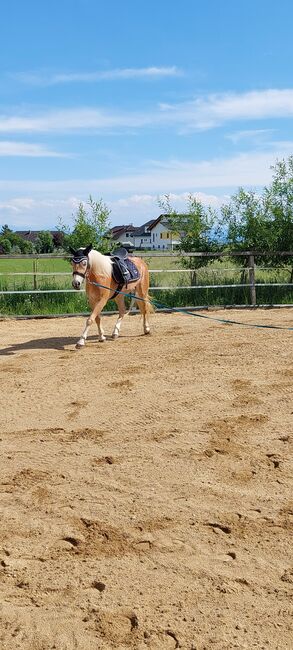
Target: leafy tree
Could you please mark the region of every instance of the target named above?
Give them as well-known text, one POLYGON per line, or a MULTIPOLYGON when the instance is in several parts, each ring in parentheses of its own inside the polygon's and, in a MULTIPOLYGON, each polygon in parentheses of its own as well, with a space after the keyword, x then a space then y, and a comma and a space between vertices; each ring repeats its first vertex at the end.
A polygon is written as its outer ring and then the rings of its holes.
POLYGON ((36 243, 36 249, 38 253, 49 253, 53 252, 54 248, 53 239, 52 234, 48 231, 40 231, 36 243))
POLYGON ((222 206, 223 223, 227 228, 227 244, 231 250, 243 251, 256 250, 262 251, 269 250, 272 245, 273 238, 269 222, 264 207, 263 197, 252 191, 247 191, 240 187, 238 192, 231 197, 229 204, 222 206))
POLYGON ((22 237, 18 235, 14 232, 6 224, 1 228, 0 235, 0 240, 2 243, 3 237, 8 242, 10 242, 10 248, 8 243, 4 243, 4 247, 7 248, 5 252, 9 252, 17 254, 29 254, 34 252, 34 247, 32 242, 26 240, 22 237))
POLYGON ((4 236, 0 236, 0 254, 7 254, 11 253, 12 247, 12 245, 9 239, 4 236))
POLYGON ((53 234, 53 243, 55 248, 58 249, 64 249, 65 233, 61 231, 63 230, 56 230, 58 231, 53 234))
MULTIPOLYGON (((273 252, 291 250, 293 246, 293 155, 287 160, 278 161, 273 168, 274 172, 272 183, 269 187, 265 187, 261 194, 251 191, 246 191, 242 188, 231 198, 229 204, 222 207, 222 223, 227 229, 227 242, 230 250, 267 252, 269 255, 257 258, 259 262, 263 260, 267 264, 281 265, 286 261, 292 261, 292 257, 276 256, 273 252)), ((239 262, 242 258, 237 258, 239 262)))
POLYGON ((80 203, 74 218, 74 224, 72 232, 59 220, 57 228, 59 232, 63 233, 64 239, 64 246, 67 250, 70 246, 76 250, 81 247, 85 247, 90 244, 96 249, 103 253, 109 252, 112 247, 108 234, 110 227, 109 219, 110 211, 102 199, 96 201, 90 196, 86 206, 82 203, 80 203))
POLYGON ((20 239, 22 239, 21 246, 20 244, 21 252, 24 254, 31 254, 35 252, 35 248, 34 244, 30 241, 21 238, 20 236, 20 239))
MULTIPOLYGON (((274 171, 272 183, 269 187, 264 189, 264 198, 266 213, 270 223, 273 235, 273 249, 276 251, 289 251, 293 250, 293 156, 290 156, 287 161, 283 160, 276 163, 272 168, 274 171)), ((280 263, 287 261, 292 262, 292 257, 282 256, 278 258, 272 258, 275 264, 279 259, 280 263)))
MULTIPOLYGON (((210 253, 218 251, 220 246, 216 236, 216 228, 217 218, 216 213, 210 206, 206 207, 195 197, 190 194, 188 200, 187 209, 185 213, 178 213, 171 205, 169 195, 166 195, 163 200, 159 200, 159 205, 164 211, 168 218, 171 230, 179 234, 180 238, 179 251, 183 253, 194 252, 203 252, 210 253)), ((194 257, 190 258, 183 258, 183 263, 190 268, 195 269, 209 264, 214 259, 211 257, 194 257)))
POLYGON ((0 236, 0 237, 4 236, 5 237, 10 234, 12 233, 12 231, 7 224, 5 224, 1 227, 0 236))

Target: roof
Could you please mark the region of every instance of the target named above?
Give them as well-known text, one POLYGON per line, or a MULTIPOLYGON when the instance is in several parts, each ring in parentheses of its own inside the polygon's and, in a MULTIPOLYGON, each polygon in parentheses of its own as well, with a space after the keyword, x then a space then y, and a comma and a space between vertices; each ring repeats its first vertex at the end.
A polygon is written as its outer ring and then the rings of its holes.
MULTIPOLYGON (((40 233, 44 232, 43 230, 39 231, 36 231, 29 230, 25 231, 15 231, 15 234, 21 237, 27 241, 34 242, 39 238, 40 233)), ((59 231, 48 231, 52 236, 53 237, 59 233, 59 231)))
POLYGON ((159 223, 161 223, 167 227, 171 230, 172 230, 168 214, 161 214, 157 219, 153 220, 152 221, 148 227, 148 231, 149 229, 150 231, 159 223))
POLYGON ((115 226, 110 229, 110 234, 113 239, 117 239, 120 236, 127 232, 131 232, 135 230, 135 227, 131 224, 127 224, 129 225, 123 225, 115 226))
POLYGON ((142 235, 151 235, 150 230, 151 225, 154 223, 155 219, 152 219, 150 220, 142 225, 143 226, 138 227, 135 233, 137 236, 142 235))
POLYGON ((110 233, 113 239, 116 239, 123 235, 127 232, 132 232, 136 236, 150 236, 149 227, 156 220, 152 219, 141 225, 137 227, 132 224, 127 225, 115 226, 111 228, 110 233))

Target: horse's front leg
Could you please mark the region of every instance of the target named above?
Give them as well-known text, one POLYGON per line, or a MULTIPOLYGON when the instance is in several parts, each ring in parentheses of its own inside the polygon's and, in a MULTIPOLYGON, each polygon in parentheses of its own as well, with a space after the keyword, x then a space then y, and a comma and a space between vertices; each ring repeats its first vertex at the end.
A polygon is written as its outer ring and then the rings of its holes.
POLYGON ((95 306, 92 312, 86 321, 86 325, 82 334, 76 345, 77 350, 78 349, 82 348, 85 344, 88 334, 88 332, 92 324, 96 321, 98 325, 99 332, 100 338, 99 340, 104 341, 105 337, 100 325, 100 314, 106 303, 108 299, 108 295, 106 298, 100 300, 95 306), (99 325, 98 323, 99 320, 99 325))
POLYGON ((76 349, 78 349, 82 348, 85 344, 88 334, 89 329, 92 323, 91 318, 92 317, 89 317, 86 322, 86 325, 80 338, 76 344, 76 349))

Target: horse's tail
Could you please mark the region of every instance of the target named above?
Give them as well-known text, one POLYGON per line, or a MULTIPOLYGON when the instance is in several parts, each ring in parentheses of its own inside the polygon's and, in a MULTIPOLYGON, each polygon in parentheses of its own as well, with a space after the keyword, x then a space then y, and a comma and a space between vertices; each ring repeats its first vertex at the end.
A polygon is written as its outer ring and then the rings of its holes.
POLYGON ((145 304, 145 309, 146 313, 153 313, 154 311, 154 307, 152 303, 152 298, 149 293, 148 291, 145 297, 144 296, 145 304))
POLYGON ((139 268, 141 276, 139 284, 137 287, 136 293, 138 298, 137 304, 141 312, 147 314, 154 312, 154 308, 152 304, 152 299, 149 293, 149 288, 150 276, 148 267, 144 261, 140 258, 139 268))

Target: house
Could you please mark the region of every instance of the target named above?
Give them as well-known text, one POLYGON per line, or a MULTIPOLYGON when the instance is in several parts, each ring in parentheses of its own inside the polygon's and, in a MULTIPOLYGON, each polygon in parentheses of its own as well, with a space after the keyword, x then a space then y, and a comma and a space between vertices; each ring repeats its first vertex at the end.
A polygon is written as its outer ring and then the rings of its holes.
POLYGON ((133 224, 118 226, 113 227, 110 232, 111 239, 117 244, 129 248, 129 247, 137 249, 151 249, 151 234, 149 230, 149 226, 156 220, 152 219, 147 222, 141 226, 137 227, 133 226, 133 224))
MULTIPOLYGON (((44 230, 38 231, 27 230, 25 231, 15 231, 14 235, 15 234, 25 240, 31 242, 35 244, 40 234, 44 230)), ((54 242, 56 236, 57 238, 59 235, 59 231, 49 231, 52 236, 54 242)))
POLYGON ((134 238, 133 234, 136 228, 131 224, 127 225, 115 226, 110 229, 109 236, 114 242, 115 244, 128 247, 134 247, 134 238))
POLYGON ((136 228, 133 234, 134 238, 134 245, 136 249, 151 249, 151 233, 149 229, 152 224, 156 221, 153 219, 147 222, 141 226, 136 228))
POLYGON ((169 215, 162 214, 147 227, 151 235, 151 239, 150 246, 151 249, 168 250, 172 250, 180 244, 180 235, 172 230, 170 222, 169 215))

